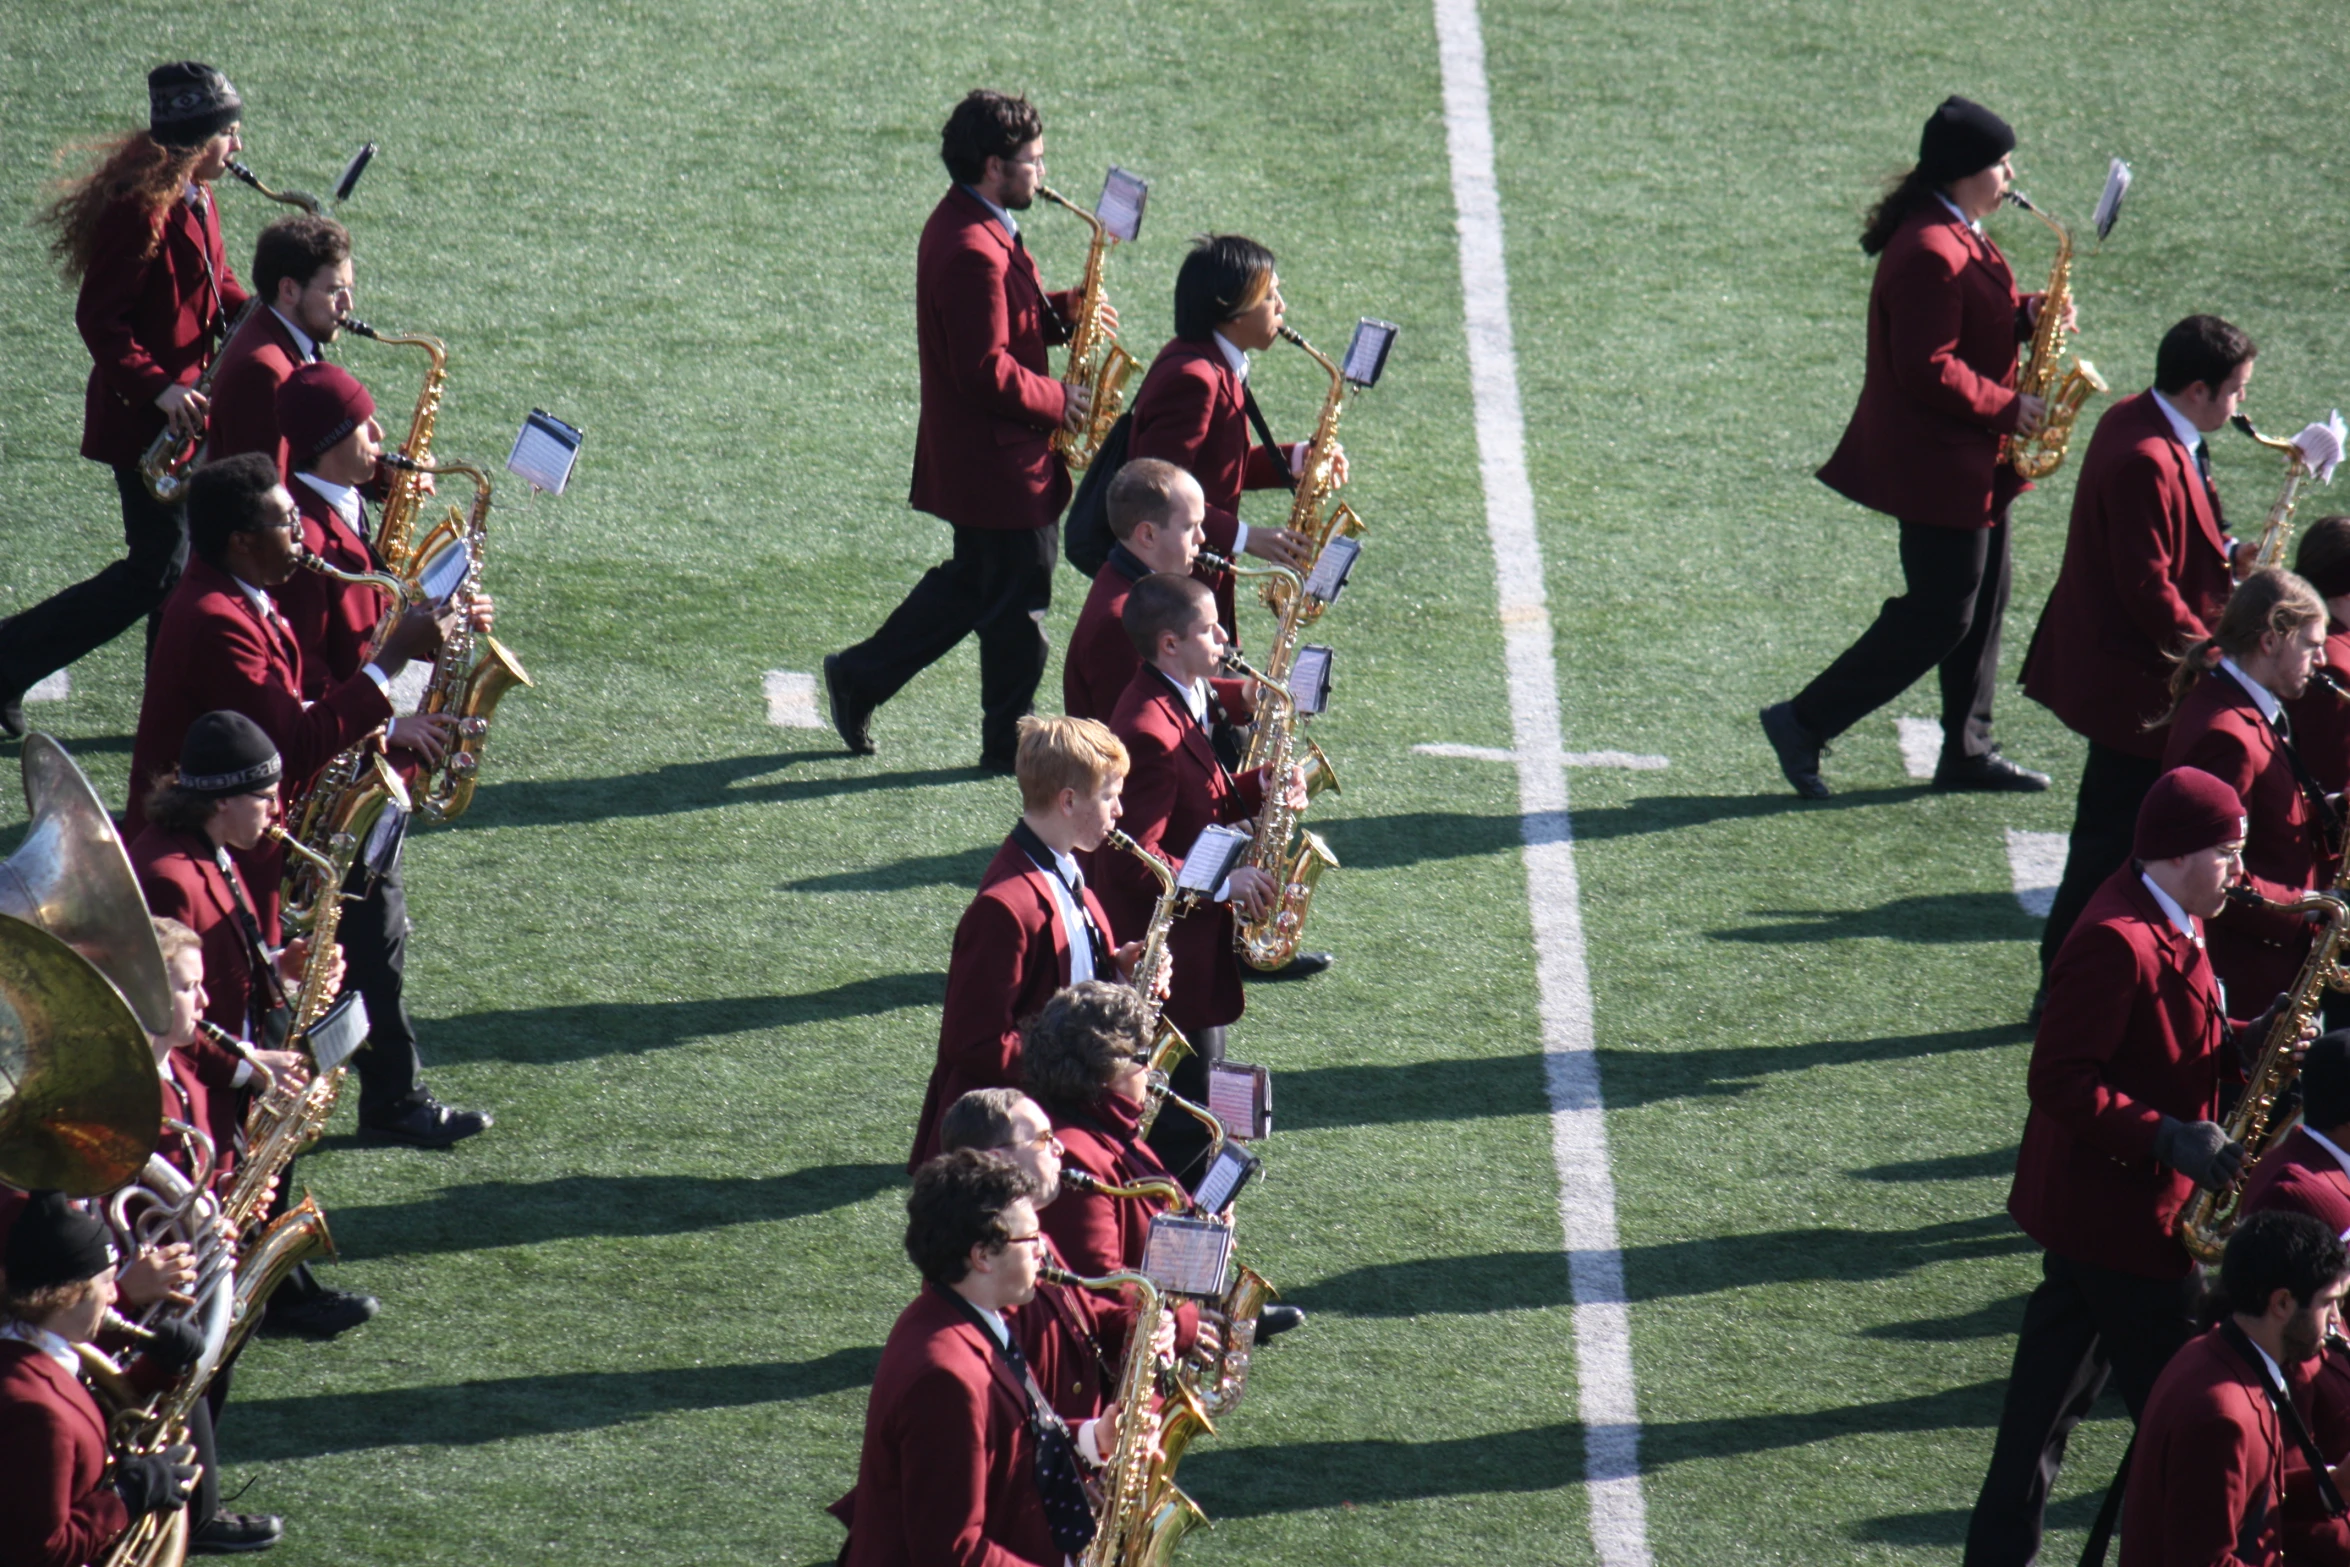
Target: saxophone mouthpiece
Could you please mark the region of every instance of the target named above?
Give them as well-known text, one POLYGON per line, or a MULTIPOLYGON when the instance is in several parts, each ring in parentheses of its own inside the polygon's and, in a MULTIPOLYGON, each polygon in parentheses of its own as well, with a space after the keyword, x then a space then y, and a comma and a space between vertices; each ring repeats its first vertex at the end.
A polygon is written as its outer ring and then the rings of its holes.
POLYGON ((2020 209, 2037 214, 2039 210, 2034 203, 2019 190, 2011 188, 2002 193, 2002 200, 2020 209))
POLYGON ((2311 674, 2311 683, 2326 691, 2338 700, 2350 702, 2350 683, 2347 683, 2328 666, 2320 664, 2314 667, 2311 674))
POLYGON ((1228 557, 1216 551, 1202 547, 1195 554, 1195 565, 1203 565, 1212 570, 1228 571, 1233 569, 1233 561, 1228 557))
POLYGON ((356 317, 345 315, 337 318, 337 328, 370 339, 380 339, 380 333, 370 324, 356 317))

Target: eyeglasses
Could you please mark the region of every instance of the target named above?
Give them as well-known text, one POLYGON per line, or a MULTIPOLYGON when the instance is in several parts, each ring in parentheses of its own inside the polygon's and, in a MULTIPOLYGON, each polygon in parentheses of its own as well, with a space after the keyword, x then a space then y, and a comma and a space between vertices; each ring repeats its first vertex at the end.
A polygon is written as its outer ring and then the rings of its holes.
POLYGON ((1031 1245, 1041 1248, 1044 1238, 1040 1231, 1029 1235, 1007 1237, 1004 1244, 1008 1246, 1013 1245, 1031 1245))

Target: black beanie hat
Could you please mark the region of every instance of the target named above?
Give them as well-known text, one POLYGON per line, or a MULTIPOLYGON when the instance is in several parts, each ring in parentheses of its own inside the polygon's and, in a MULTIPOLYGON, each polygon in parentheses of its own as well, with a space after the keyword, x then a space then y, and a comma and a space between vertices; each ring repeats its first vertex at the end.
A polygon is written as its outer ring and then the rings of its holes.
POLYGON ((1924 125, 1920 146, 1918 171, 1929 183, 1940 185, 1975 174, 1997 163, 2016 147, 2016 135, 2008 123, 1986 108, 1961 96, 1947 97, 1924 125))
POLYGON ((3 1261, 9 1293, 20 1296, 44 1288, 78 1282, 95 1277, 117 1261, 104 1224, 71 1206, 60 1191, 35 1191, 10 1233, 3 1261))
POLYGON ((190 727, 181 754, 177 787, 196 796, 223 799, 261 791, 280 778, 282 765, 278 751, 256 723, 235 711, 216 711, 200 716, 190 727))
POLYGON ((220 71, 199 62, 184 61, 159 66, 148 73, 151 137, 161 145, 184 148, 197 146, 240 120, 244 106, 234 87, 220 71))

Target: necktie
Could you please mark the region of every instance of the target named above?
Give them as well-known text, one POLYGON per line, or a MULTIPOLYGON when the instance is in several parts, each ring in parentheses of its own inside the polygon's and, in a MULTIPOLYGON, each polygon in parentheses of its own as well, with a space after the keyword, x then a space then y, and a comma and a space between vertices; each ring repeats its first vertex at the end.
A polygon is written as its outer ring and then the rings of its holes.
POLYGON ((2197 441, 2194 450, 2195 459, 2198 472, 2207 490, 2211 488, 2211 470, 2207 442, 2197 441))

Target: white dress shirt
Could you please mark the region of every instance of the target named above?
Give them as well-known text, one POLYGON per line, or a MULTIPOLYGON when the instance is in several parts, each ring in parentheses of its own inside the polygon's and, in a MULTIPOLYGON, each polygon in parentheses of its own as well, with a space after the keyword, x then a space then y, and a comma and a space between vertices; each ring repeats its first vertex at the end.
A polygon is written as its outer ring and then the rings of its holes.
POLYGON ((300 326, 273 306, 268 307, 293 339, 305 363, 318 362, 319 356, 317 344, 300 326))

